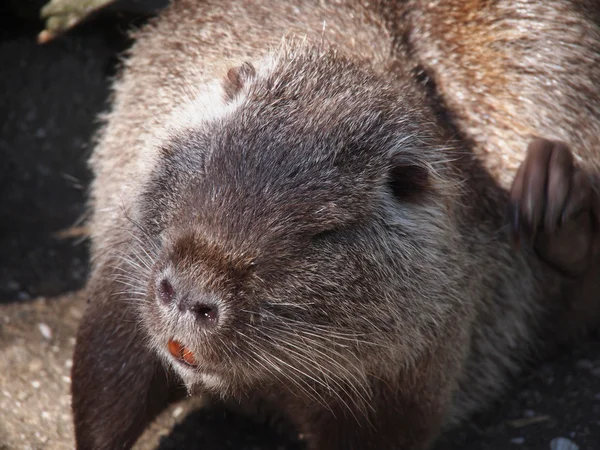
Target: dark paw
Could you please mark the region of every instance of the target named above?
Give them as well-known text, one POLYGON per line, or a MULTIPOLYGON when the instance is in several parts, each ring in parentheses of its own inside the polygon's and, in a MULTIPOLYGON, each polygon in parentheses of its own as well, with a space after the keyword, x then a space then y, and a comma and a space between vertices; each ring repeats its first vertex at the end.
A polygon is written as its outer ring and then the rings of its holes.
POLYGON ((600 208, 598 197, 592 186, 591 180, 587 173, 577 165, 569 148, 563 143, 536 138, 529 146, 526 158, 519 168, 510 193, 509 210, 512 231, 516 242, 526 241, 532 244, 539 256, 550 265, 568 275, 577 276, 587 269, 598 249, 600 216, 599 212, 600 208))

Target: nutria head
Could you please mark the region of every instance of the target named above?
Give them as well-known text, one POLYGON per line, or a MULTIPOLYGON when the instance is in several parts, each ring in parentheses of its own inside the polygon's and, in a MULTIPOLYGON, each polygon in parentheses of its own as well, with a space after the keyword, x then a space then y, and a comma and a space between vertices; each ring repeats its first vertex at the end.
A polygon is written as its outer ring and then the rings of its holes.
POLYGON ((366 62, 352 61, 332 51, 293 50, 230 70, 221 82, 211 84, 181 114, 179 123, 160 144, 157 161, 134 213, 135 236, 131 241, 131 268, 128 279, 152 346, 177 370, 190 388, 198 387, 223 394, 237 394, 248 388, 282 383, 295 392, 318 401, 328 394, 348 403, 360 404, 369 397, 368 378, 373 368, 392 377, 422 351, 446 327, 458 327, 451 311, 462 307, 463 299, 457 294, 462 260, 453 211, 457 189, 447 165, 448 155, 434 122, 411 89, 385 74, 375 74, 366 62))

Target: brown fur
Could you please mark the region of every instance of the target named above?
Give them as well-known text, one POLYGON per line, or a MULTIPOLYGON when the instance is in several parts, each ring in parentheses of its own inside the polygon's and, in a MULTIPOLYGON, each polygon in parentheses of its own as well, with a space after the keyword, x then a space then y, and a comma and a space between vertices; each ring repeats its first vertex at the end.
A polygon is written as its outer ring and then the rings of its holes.
MULTIPOLYGON (((587 281, 590 263, 577 268, 574 280, 555 269, 571 263, 553 233, 536 229, 533 248, 513 246, 510 221, 505 217, 509 187, 534 135, 563 140, 576 152, 586 173, 596 174, 600 126, 598 28, 580 2, 487 1, 323 2, 303 0, 272 2, 179 0, 141 32, 115 88, 113 106, 92 159, 95 180, 92 187, 93 271, 89 286, 90 303, 79 332, 73 371, 73 404, 78 448, 128 447, 174 392, 164 380, 181 380, 189 390, 230 399, 260 397, 288 416, 307 437, 311 449, 426 449, 442 429, 489 403, 538 347, 541 336, 571 309, 572 316, 596 324, 598 287, 587 281), (171 338, 183 343, 199 363, 197 368, 184 367, 166 349, 171 338), (209 328, 197 311, 218 311, 218 324, 209 328), (174 290, 160 300, 164 279, 174 290), (580 296, 565 303, 565 291, 580 296)), ((518 229, 553 208, 538 208, 531 218, 517 206, 518 229)), ((513 189, 512 206, 539 190, 513 189)), ((574 184, 589 193, 581 204, 587 214, 593 194, 589 184, 574 184)), ((563 227, 593 229, 567 215, 563 227)), ((531 158, 531 167, 545 169, 548 158, 531 158)), ((520 172, 526 186, 533 169, 520 172)), ((556 173, 572 174, 559 164, 556 173)))

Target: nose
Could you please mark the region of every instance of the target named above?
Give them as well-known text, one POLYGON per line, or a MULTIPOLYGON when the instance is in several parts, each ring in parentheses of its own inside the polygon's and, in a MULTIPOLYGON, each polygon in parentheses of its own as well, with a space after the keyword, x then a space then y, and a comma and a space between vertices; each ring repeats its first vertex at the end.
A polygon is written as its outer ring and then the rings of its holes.
POLYGON ((217 325, 219 321, 219 307, 218 302, 214 296, 210 294, 198 294, 187 292, 177 292, 170 280, 165 277, 158 284, 158 298, 163 304, 175 306, 182 312, 189 312, 193 314, 197 321, 201 326, 209 328, 217 325))

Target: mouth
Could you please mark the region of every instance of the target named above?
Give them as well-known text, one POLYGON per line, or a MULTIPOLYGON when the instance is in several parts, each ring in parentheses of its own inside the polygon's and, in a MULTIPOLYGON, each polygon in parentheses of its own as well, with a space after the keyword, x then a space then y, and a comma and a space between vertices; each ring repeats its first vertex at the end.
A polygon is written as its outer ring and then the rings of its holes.
POLYGON ((193 352, 187 347, 182 344, 178 341, 170 339, 167 346, 170 354, 180 363, 188 367, 194 368, 198 367, 196 359, 193 352))

